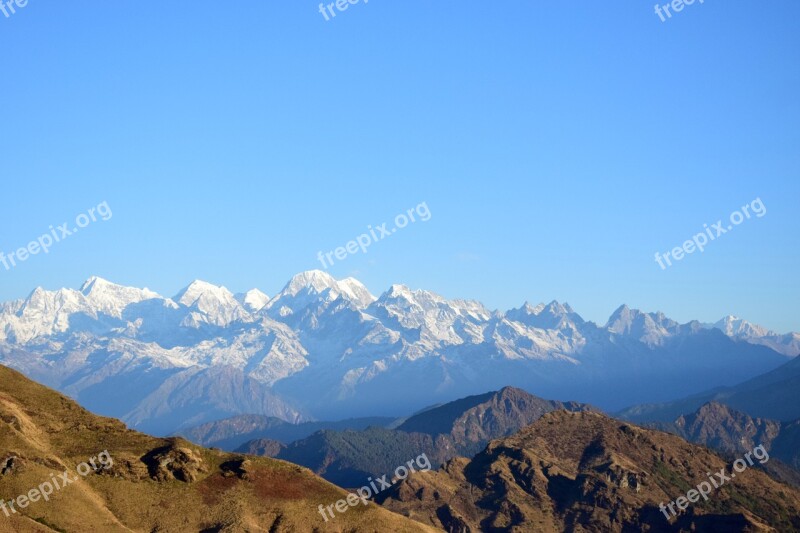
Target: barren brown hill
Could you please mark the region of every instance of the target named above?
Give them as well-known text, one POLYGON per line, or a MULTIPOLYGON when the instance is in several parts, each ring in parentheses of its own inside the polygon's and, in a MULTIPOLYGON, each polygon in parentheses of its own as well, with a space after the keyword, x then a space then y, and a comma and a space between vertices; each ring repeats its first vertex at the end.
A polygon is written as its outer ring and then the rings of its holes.
MULTIPOLYGON (((354 487, 369 477, 378 477, 423 452, 435 468, 457 456, 471 457, 483 450, 491 440, 512 435, 548 412, 561 409, 572 410, 595 409, 585 404, 544 400, 514 387, 506 387, 499 391, 463 398, 419 413, 407 419, 395 430, 379 427, 372 427, 356 431, 320 431, 308 437, 294 442, 280 451, 276 457, 310 468, 313 472, 342 487, 354 487)), ((255 441, 235 451, 250 453, 261 449, 255 441)))
POLYGON ((7 367, 0 367, 0 499, 4 500, 0 518, 1 532, 252 532, 367 532, 390 531, 420 532, 434 529, 393 514, 371 503, 352 507, 325 523, 317 506, 332 504, 347 496, 345 492, 298 466, 267 458, 244 457, 201 448, 181 439, 157 439, 128 429, 121 422, 93 415, 65 397, 31 381, 7 367), (51 493, 46 501, 42 497, 43 484, 57 482, 63 471, 76 480, 51 493), (93 458, 98 469, 80 477, 80 464, 93 458), (100 461, 100 454, 107 451, 113 461, 100 461))
MULTIPOLYGON (((485 448, 489 441, 511 435, 537 420, 546 413, 562 409, 570 411, 597 410, 591 406, 575 402, 563 402, 542 399, 518 388, 506 387, 498 391, 469 397, 427 410, 411 417, 398 427, 399 431, 424 433, 434 438, 445 437, 444 445, 464 456, 471 457, 485 448)), ((456 455, 452 453, 448 459, 456 455)))
POLYGON ((423 523, 460 533, 487 531, 529 532, 534 531, 604 532, 665 531, 774 531, 787 532, 800 530, 800 492, 775 481, 754 467, 750 467, 711 491, 706 502, 702 498, 669 522, 658 505, 669 504, 703 482, 709 482, 709 474, 732 469, 721 457, 705 448, 690 444, 674 435, 642 428, 595 413, 558 411, 546 415, 514 436, 494 441, 472 460, 455 458, 437 472, 425 472, 399 484, 379 497, 386 507, 423 523))

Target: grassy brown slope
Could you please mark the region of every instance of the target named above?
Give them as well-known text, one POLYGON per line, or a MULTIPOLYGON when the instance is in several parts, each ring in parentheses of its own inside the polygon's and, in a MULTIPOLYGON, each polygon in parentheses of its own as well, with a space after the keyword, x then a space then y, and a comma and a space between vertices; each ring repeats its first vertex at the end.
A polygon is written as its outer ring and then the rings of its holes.
POLYGON ((326 523, 317 511, 318 504, 329 505, 346 496, 345 492, 298 466, 267 458, 243 457, 202 448, 180 439, 156 439, 128 429, 119 421, 95 416, 63 396, 31 381, 13 370, 0 366, 0 465, 6 465, 0 476, 0 499, 9 500, 27 492, 66 469, 75 477, 77 465, 106 450, 113 456, 114 467, 83 478, 54 493, 49 502, 38 501, 8 518, 0 511, 0 531, 136 532, 250 531, 291 532, 321 532, 434 531, 427 527, 391 513, 373 504, 351 508, 326 523))
POLYGON ((424 523, 459 533, 483 531, 604 531, 618 532, 641 531, 800 531, 800 491, 778 483, 754 468, 744 471, 712 493, 707 502, 694 504, 679 518, 668 522, 658 508, 660 502, 668 503, 707 479, 706 473, 728 468, 725 461, 713 452, 669 434, 645 429, 594 413, 571 413, 560 411, 547 415, 512 437, 494 441, 472 460, 456 458, 438 472, 425 472, 394 487, 380 497, 386 507, 424 523))

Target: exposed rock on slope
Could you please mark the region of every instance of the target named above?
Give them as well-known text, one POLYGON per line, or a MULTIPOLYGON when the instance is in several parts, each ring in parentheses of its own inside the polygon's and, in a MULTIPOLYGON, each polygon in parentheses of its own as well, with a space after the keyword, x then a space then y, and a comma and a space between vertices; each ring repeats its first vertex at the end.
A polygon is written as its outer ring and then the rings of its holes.
POLYGON ((592 409, 588 406, 572 402, 565 403, 541 399, 522 390, 506 387, 500 391, 464 398, 417 414, 404 421, 396 430, 374 427, 359 431, 323 431, 290 444, 278 457, 309 468, 329 481, 345 487, 359 486, 365 479, 382 475, 423 452, 435 467, 456 456, 472 456, 486 446, 491 439, 510 435, 536 420, 544 414, 559 409, 577 410, 592 409))
POLYGON ((659 508, 659 504, 673 501, 708 478, 706 472, 718 472, 727 466, 724 460, 714 453, 669 434, 641 428, 594 413, 557 411, 546 415, 514 436, 493 442, 472 460, 457 457, 439 471, 422 473, 397 485, 379 497, 386 507, 422 522, 453 532, 506 531, 522 532, 537 531, 752 531, 770 527, 782 532, 800 531, 800 492, 775 481, 752 467, 714 491, 707 502, 701 500, 669 523, 659 508))
POLYGON ((740 455, 761 445, 770 452, 771 460, 762 467, 778 480, 800 487, 800 421, 786 422, 751 417, 720 403, 712 402, 703 406, 694 413, 682 416, 672 423, 652 423, 647 425, 678 435, 688 441, 708 447, 730 455, 740 455))
POLYGON ((237 456, 201 448, 180 439, 156 439, 128 429, 120 421, 94 416, 63 396, 28 380, 16 372, 0 365, 0 499, 10 501, 51 479, 51 474, 69 471, 70 477, 76 477, 77 465, 107 450, 113 460, 113 466, 79 478, 51 495, 49 501, 39 500, 19 508, 7 517, 0 511, 0 532, 98 531, 106 532, 269 531, 281 532, 298 531, 396 531, 419 532, 431 529, 384 510, 373 504, 356 506, 326 523, 318 512, 318 506, 333 503, 346 496, 344 492, 300 467, 272 459, 237 456))
POLYGON ((399 431, 425 433, 435 438, 441 435, 447 436, 458 455, 471 456, 483 449, 490 440, 510 435, 537 420, 546 413, 562 409, 573 411, 593 409, 589 406, 575 402, 562 402, 542 399, 518 388, 506 387, 499 391, 465 398, 423 412, 411 417, 398 427, 399 431))

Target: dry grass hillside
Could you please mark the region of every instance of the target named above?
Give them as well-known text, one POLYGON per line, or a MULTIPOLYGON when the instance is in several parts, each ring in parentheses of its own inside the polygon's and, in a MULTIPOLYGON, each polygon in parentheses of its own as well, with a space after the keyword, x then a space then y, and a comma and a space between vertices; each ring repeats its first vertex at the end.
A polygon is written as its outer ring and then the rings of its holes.
POLYGON ((66 397, 33 382, 13 370, 0 366, 0 498, 7 502, 28 493, 66 470, 79 479, 53 492, 48 501, 33 496, 37 501, 6 515, 0 510, 0 531, 5 532, 204 532, 422 532, 434 529, 401 517, 372 504, 355 506, 325 523, 317 506, 332 504, 346 496, 345 492, 298 466, 267 458, 246 457, 202 448, 180 439, 157 439, 131 430, 118 421, 93 415, 66 397), (77 466, 107 450, 113 460, 113 466, 99 469, 83 478, 76 475, 77 466))

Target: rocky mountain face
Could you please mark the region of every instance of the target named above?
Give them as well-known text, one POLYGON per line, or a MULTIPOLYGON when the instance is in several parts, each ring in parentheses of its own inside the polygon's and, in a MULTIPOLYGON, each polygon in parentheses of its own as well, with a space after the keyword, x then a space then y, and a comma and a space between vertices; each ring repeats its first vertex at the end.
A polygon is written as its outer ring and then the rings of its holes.
POLYGON ((469 533, 483 531, 513 532, 534 531, 758 531, 770 529, 785 532, 800 530, 800 492, 777 482, 756 468, 747 469, 711 491, 707 500, 700 498, 683 510, 668 519, 669 511, 662 512, 660 504, 669 504, 710 478, 708 472, 732 471, 724 459, 705 448, 687 443, 679 437, 621 422, 597 413, 557 411, 548 414, 513 436, 491 442, 487 448, 472 459, 455 458, 438 471, 424 472, 397 484, 379 496, 379 501, 387 508, 449 532, 469 533))
POLYGON ((720 387, 681 399, 660 403, 636 405, 619 412, 618 416, 636 422, 671 422, 681 415, 691 413, 710 402, 723 404, 750 416, 781 421, 791 421, 800 419, 800 357, 796 357, 777 369, 755 377, 732 387, 720 387))
POLYGON ((648 425, 677 435, 688 441, 714 449, 728 456, 742 455, 760 445, 769 451, 771 458, 769 463, 764 465, 764 469, 774 477, 785 482, 800 487, 800 421, 784 422, 753 417, 716 402, 710 402, 691 414, 681 416, 672 423, 656 422, 648 425))
POLYGON ((483 449, 490 440, 512 435, 522 428, 532 423, 545 414, 557 410, 563 409, 571 411, 592 410, 590 406, 574 402, 563 402, 542 399, 515 387, 505 387, 499 391, 470 397, 427 410, 411 417, 398 426, 397 430, 409 433, 421 433, 429 435, 435 439, 444 439, 448 448, 454 450, 458 455, 471 456, 483 449))
POLYGON ((376 298, 356 279, 337 280, 322 271, 298 273, 273 298, 256 289, 238 295, 202 280, 193 282, 170 299, 146 289, 124 287, 94 276, 78 290, 48 291, 37 287, 26 299, 0 304, 0 361, 78 400, 84 406, 155 434, 166 434, 210 421, 245 414, 271 416, 291 422, 400 414, 510 385, 534 391, 544 397, 571 398, 610 410, 642 402, 660 402, 713 387, 731 385, 777 367, 798 351, 794 337, 783 337, 742 322, 725 321, 712 328, 696 322, 681 325, 659 313, 645 313, 622 305, 603 326, 585 321, 568 304, 525 305, 507 312, 491 311, 475 300, 449 300, 431 292, 394 285, 376 298))
MULTIPOLYGON (((436 467, 456 456, 472 456, 485 448, 490 440, 510 435, 538 419, 546 413, 561 409, 576 411, 592 408, 572 402, 566 403, 544 400, 518 389, 507 387, 500 391, 462 399, 422 412, 407 419, 394 430, 381 427, 372 427, 362 430, 322 431, 292 443, 280 451, 277 457, 309 468, 317 474, 334 483, 344 487, 355 487, 369 477, 379 477, 421 453, 425 453, 432 465, 436 467)), ((258 440, 246 443, 239 450, 258 448, 258 440)))
POLYGON ((691 414, 681 416, 670 424, 661 423, 654 426, 671 432, 691 442, 697 443, 714 449, 732 453, 751 450, 758 445, 763 445, 768 448, 781 432, 781 422, 766 419, 754 418, 716 402, 710 402, 691 414))
POLYGON ((92 415, 67 398, 29 380, 13 370, 0 366, 0 493, 5 511, 0 512, 0 531, 18 533, 64 531, 100 531, 104 532, 159 531, 167 532, 188 531, 347 531, 360 532, 389 531, 422 532, 434 529, 393 514, 373 504, 358 505, 337 516, 335 522, 326 522, 318 511, 318 505, 328 505, 346 497, 346 493, 300 467, 280 461, 204 449, 180 439, 156 439, 126 428, 120 421, 92 415), (85 469, 80 464, 90 462, 98 468, 85 469))

